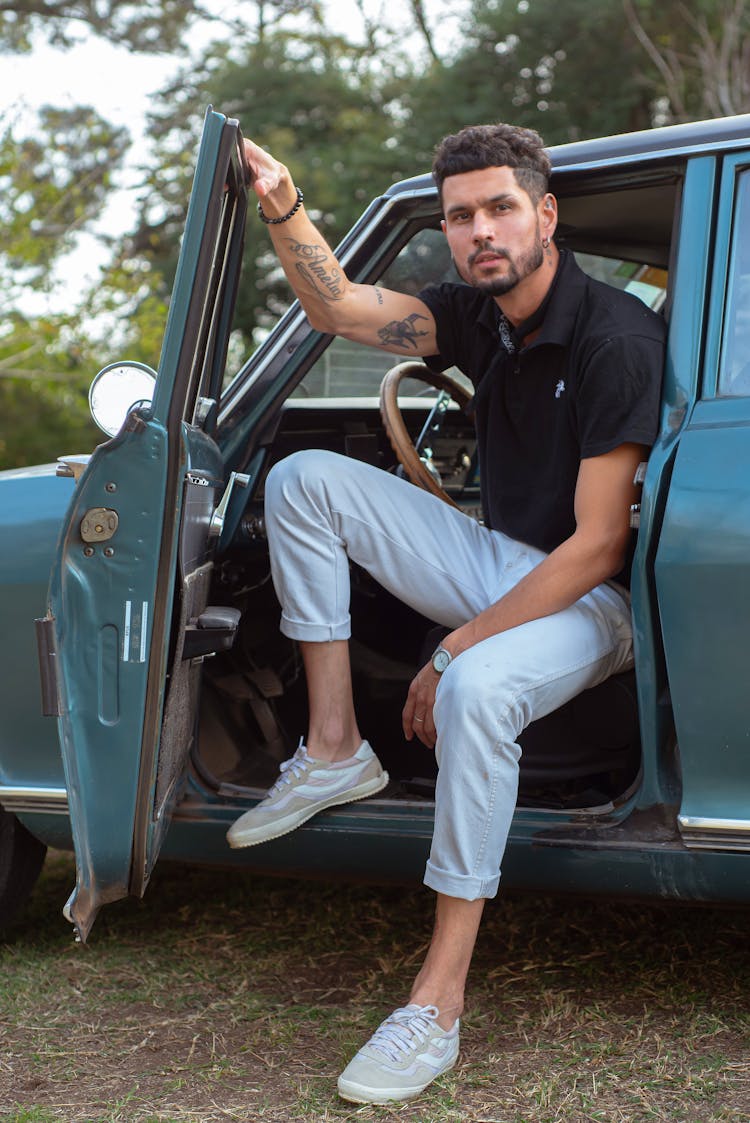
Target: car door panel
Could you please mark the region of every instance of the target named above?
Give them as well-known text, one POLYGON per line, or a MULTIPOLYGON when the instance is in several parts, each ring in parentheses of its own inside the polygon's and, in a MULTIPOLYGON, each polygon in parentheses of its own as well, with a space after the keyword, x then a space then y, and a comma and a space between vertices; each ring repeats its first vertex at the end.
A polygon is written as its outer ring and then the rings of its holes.
POLYGON ((684 842, 692 847, 750 850, 750 773, 748 766, 749 728, 747 702, 747 640, 750 623, 750 396, 731 389, 738 385, 735 371, 723 387, 716 373, 726 368, 730 344, 739 340, 740 318, 750 321, 750 300, 743 305, 727 301, 727 293, 750 280, 750 263, 746 258, 746 237, 738 206, 750 206, 750 153, 742 153, 725 158, 722 171, 704 364, 703 395, 693 410, 677 451, 655 566, 657 589, 681 768, 682 794, 678 821, 684 842))
POLYGON ((96 450, 77 487, 67 515, 50 586, 48 618, 53 631, 60 715, 59 722, 78 868, 77 883, 66 910, 84 940, 100 906, 129 892, 142 895, 166 831, 189 753, 197 702, 201 663, 182 658, 185 632, 206 607, 215 542, 210 529, 211 517, 224 486, 221 454, 208 432, 216 412, 211 397, 220 387, 242 250, 246 194, 237 123, 209 110, 206 118, 152 405, 132 411, 119 435, 96 450), (111 537, 85 544, 81 529, 88 512, 113 511, 111 537))

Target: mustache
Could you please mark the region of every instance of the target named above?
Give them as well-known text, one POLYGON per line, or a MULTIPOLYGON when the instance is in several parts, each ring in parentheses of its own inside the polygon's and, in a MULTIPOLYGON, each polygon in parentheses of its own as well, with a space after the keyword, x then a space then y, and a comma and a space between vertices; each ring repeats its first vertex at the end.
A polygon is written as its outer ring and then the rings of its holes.
POLYGON ((487 240, 479 246, 470 254, 467 260, 469 266, 473 265, 478 257, 483 254, 489 252, 501 258, 510 260, 510 256, 507 251, 502 248, 496 246, 487 240))

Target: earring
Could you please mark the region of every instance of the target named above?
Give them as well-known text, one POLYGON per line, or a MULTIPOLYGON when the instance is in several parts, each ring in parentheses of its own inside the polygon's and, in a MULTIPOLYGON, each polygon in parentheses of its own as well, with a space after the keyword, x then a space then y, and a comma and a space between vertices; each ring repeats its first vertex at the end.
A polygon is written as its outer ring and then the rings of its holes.
POLYGON ((547 236, 542 239, 542 245, 545 250, 549 248, 551 240, 549 236, 547 236))

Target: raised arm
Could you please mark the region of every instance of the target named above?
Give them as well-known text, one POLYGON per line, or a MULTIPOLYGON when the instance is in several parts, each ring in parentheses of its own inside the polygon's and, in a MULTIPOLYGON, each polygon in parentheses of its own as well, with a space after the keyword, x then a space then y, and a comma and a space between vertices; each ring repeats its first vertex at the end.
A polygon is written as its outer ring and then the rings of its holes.
POLYGON ((434 319, 426 305, 415 297, 370 285, 355 284, 349 281, 331 249, 308 217, 288 169, 259 146, 245 139, 245 154, 254 188, 262 207, 276 252, 292 287, 314 328, 407 357, 436 354, 437 348, 434 319))

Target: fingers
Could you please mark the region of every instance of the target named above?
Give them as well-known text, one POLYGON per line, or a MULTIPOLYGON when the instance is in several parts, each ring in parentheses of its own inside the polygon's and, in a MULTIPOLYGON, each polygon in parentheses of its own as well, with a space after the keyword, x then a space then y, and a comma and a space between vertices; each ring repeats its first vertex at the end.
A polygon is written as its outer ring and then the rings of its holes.
POLYGON ((285 168, 266 151, 249 139, 243 137, 245 158, 250 172, 251 183, 257 195, 262 198, 267 195, 277 187, 281 181, 285 168))
POLYGON ((434 747, 436 739, 436 731, 433 718, 433 712, 437 682, 437 676, 429 664, 422 669, 411 683, 402 715, 402 726, 406 740, 412 740, 415 734, 427 747, 434 747))
POLYGON ((436 743, 436 730, 432 718, 432 709, 426 712, 426 717, 421 725, 418 724, 414 727, 420 740, 429 748, 434 748, 436 743))

